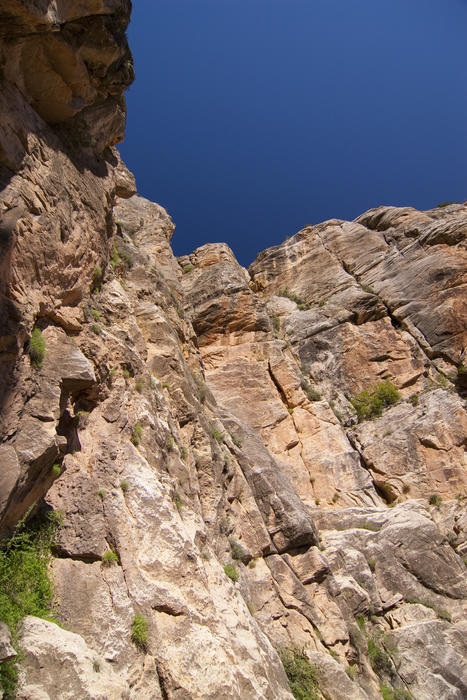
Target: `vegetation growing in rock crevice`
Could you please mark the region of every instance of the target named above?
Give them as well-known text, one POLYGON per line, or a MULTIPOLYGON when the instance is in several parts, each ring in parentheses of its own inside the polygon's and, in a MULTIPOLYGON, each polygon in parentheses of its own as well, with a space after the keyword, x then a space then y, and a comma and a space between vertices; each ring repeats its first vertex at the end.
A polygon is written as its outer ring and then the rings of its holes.
POLYGON ((239 577, 238 571, 237 571, 236 567, 232 564, 226 564, 224 567, 224 571, 225 573, 234 583, 238 581, 239 577))
POLYGON ((142 425, 138 422, 133 428, 131 437, 131 441, 133 445, 137 446, 141 443, 142 433, 142 425))
POLYGON ((28 347, 28 351, 30 359, 32 365, 38 368, 42 367, 43 361, 45 356, 46 342, 44 338, 40 329, 36 327, 32 331, 31 336, 28 347))
POLYGON ((368 653, 371 666, 375 673, 379 675, 386 674, 390 674, 392 670, 392 664, 390 658, 378 643, 373 639, 368 639, 368 653))
MULTIPOLYGON (((51 607, 53 595, 53 584, 49 574, 49 566, 51 558, 51 547, 62 519, 59 512, 52 511, 45 516, 26 524, 25 519, 19 523, 12 537, 5 543, 0 551, 0 620, 7 624, 11 632, 13 646, 17 646, 19 624, 24 617, 30 615, 54 621, 51 607)), ((17 674, 15 659, 0 664, 0 684, 4 692, 4 700, 14 699, 17 674)))
POLYGON ((216 441, 220 443, 224 442, 224 435, 219 431, 217 429, 213 423, 211 423, 210 426, 210 430, 211 434, 215 439, 216 441))
POLYGON ((111 566, 115 563, 119 563, 119 558, 117 554, 113 551, 112 550, 108 550, 103 554, 102 559, 102 561, 105 566, 111 566))
POLYGON ((287 287, 278 292, 278 296, 284 297, 289 299, 296 303, 299 310, 308 310, 310 307, 310 305, 304 301, 301 297, 289 291, 287 287))
POLYGON ((279 654, 287 676, 292 694, 296 700, 319 700, 320 697, 317 678, 315 669, 306 656, 305 651, 297 647, 292 647, 279 650, 279 654))
POLYGON ((410 692, 404 689, 394 689, 389 687, 385 685, 381 685, 380 688, 383 700, 412 700, 412 696, 411 696, 410 692))
POLYGON ((350 401, 356 411, 359 422, 368 419, 381 416, 384 408, 394 404, 401 398, 398 389, 389 381, 381 381, 371 391, 365 390, 354 396, 350 401))
POLYGON ((136 614, 133 621, 132 625, 132 629, 131 640, 137 647, 143 651, 146 651, 147 647, 148 637, 148 621, 142 615, 136 614))
POLYGON ((308 400, 312 402, 316 401, 320 401, 322 398, 320 392, 315 389, 310 385, 306 379, 302 378, 300 385, 301 388, 307 396, 308 400))

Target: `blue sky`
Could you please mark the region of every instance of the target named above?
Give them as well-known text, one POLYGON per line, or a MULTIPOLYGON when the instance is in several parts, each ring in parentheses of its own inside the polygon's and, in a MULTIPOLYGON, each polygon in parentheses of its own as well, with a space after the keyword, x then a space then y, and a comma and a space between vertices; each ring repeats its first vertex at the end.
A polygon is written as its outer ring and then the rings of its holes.
POLYGON ((127 94, 128 116, 125 142, 119 147, 125 162, 135 174, 140 194, 167 207, 177 226, 172 242, 175 253, 180 256, 207 242, 227 241, 243 265, 248 265, 263 248, 279 243, 305 225, 334 217, 352 219, 370 207, 388 204, 430 208, 445 200, 467 200, 467 0, 134 0, 129 38, 135 60, 136 80, 127 94))

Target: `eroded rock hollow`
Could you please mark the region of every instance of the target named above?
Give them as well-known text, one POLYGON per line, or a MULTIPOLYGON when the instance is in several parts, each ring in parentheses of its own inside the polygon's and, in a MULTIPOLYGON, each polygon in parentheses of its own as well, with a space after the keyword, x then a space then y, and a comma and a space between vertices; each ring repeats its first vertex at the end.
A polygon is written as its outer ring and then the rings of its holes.
POLYGON ((466 697, 466 426, 466 203, 420 212, 410 208, 378 207, 350 222, 335 220, 304 228, 281 245, 265 250, 246 271, 225 244, 208 244, 177 260, 169 245, 174 226, 165 209, 140 197, 114 146, 123 136, 125 112, 123 92, 134 76, 125 34, 132 4, 127 0, 5 0, 0 11, 0 528, 4 547, 21 521, 50 511, 63 514, 50 565, 57 624, 30 614, 22 620, 12 648, 8 628, 0 627, 0 658, 12 660, 20 647, 15 695, 23 700, 108 699, 271 699, 299 697, 354 700, 392 699, 461 700, 466 697), (292 659, 306 664, 314 679, 307 695, 298 695, 286 659, 292 659))

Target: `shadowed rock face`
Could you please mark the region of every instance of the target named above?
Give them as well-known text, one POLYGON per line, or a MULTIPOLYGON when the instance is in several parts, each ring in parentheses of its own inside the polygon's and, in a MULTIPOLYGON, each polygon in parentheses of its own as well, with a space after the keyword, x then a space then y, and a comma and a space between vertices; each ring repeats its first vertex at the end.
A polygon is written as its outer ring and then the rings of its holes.
MULTIPOLYGON (((132 76, 124 33, 131 6, 120 0, 6 2, 0 10, 2 73, 0 127, 0 530, 6 537, 30 507, 59 509, 65 515, 51 565, 55 586, 55 610, 64 630, 31 616, 23 620, 18 698, 219 699, 292 699, 277 651, 287 646, 305 649, 325 700, 377 700, 383 684, 419 700, 462 699, 467 691, 464 677, 467 526, 465 503, 465 241, 467 205, 455 205, 426 212, 390 207, 377 208, 348 223, 335 220, 304 229, 282 245, 263 252, 247 272, 225 244, 207 245, 177 260, 169 244, 175 226, 164 208, 135 195, 134 180, 111 147, 120 133, 122 90, 132 76), (377 417, 358 422, 351 398, 383 380, 393 382, 401 395, 377 417), (28 345, 33 327, 41 329, 46 348, 41 367, 33 366, 28 345), (148 621, 147 641, 137 646, 131 638, 136 614, 148 621), (111 550, 117 561, 101 560, 111 550)), ((2 629, 2 658, 13 656, 7 629, 2 629)))
POLYGON ((131 56, 125 36, 131 9, 129 0, 87 0, 77 3, 69 0, 42 2, 5 0, 0 11, 0 63, 4 77, 16 85, 40 117, 50 124, 57 124, 71 119, 79 114, 80 118, 72 125, 74 129, 86 129, 86 138, 102 149, 122 140, 125 120, 125 108, 122 96, 123 90, 132 82, 134 74, 131 56))

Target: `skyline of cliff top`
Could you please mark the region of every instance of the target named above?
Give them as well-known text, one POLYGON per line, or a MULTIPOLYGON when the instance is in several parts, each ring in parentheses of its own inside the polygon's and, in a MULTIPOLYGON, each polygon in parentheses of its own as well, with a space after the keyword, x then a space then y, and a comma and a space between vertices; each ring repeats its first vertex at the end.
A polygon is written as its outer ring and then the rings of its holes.
POLYGON ((387 5, 368 0, 356 3, 291 0, 284 2, 259 0, 233 3, 183 0, 139 0, 134 5, 129 37, 135 59, 136 81, 127 94, 128 117, 125 141, 120 149, 126 163, 135 174, 139 193, 166 206, 177 226, 173 240, 176 254, 184 254, 207 242, 226 241, 245 267, 265 248, 279 243, 307 224, 334 218, 353 219, 364 211, 383 204, 430 209, 443 201, 466 200, 467 150, 467 93, 460 88, 460 67, 467 63, 467 48, 464 38, 467 7, 459 2, 445 4, 435 0, 411 3, 397 0, 387 5))

